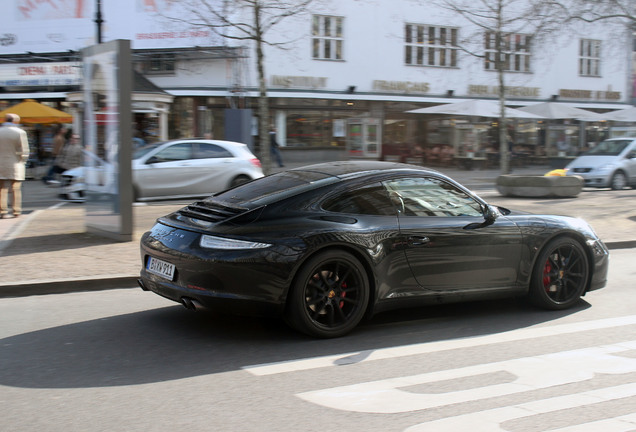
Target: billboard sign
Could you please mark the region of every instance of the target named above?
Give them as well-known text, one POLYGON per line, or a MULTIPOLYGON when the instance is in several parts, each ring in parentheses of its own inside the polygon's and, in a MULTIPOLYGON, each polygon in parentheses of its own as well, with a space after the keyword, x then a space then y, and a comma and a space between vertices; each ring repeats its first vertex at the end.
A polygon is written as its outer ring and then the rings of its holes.
MULTIPOLYGON (((96 44, 97 29, 95 24, 96 0, 2 0, 3 12, 0 16, 0 54, 35 53, 77 51, 96 44)), ((223 45, 223 39, 207 28, 191 26, 180 1, 170 0, 104 0, 101 7, 102 17, 102 41, 122 39, 130 40, 132 49, 173 48, 199 46, 216 46, 223 45)), ((223 0, 205 0, 210 4, 222 7, 223 0)))
POLYGON ((77 62, 50 62, 46 63, 24 63, 0 64, 0 87, 23 86, 74 86, 81 85, 82 73, 81 63, 77 62))

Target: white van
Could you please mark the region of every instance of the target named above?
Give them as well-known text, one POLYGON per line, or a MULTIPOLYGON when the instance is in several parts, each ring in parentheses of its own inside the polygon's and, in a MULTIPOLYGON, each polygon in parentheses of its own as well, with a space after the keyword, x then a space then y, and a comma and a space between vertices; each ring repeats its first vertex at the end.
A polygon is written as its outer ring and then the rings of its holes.
POLYGON ((567 165, 567 175, 577 175, 583 178, 587 187, 610 188, 614 190, 623 189, 627 186, 636 187, 636 138, 621 137, 605 140, 567 165))

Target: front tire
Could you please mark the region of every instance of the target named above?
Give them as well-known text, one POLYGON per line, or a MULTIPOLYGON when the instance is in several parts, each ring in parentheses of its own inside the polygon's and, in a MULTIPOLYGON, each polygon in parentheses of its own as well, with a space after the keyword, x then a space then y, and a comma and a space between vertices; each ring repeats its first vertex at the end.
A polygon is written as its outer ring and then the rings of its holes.
POLYGON ((586 288, 589 276, 589 260, 581 244, 574 239, 565 237, 553 240, 542 251, 535 265, 529 293, 531 301, 537 306, 551 310, 561 310, 571 307, 583 295, 586 288))
POLYGON ((360 322, 364 315, 369 301, 369 286, 368 277, 362 264, 351 254, 345 251, 331 250, 319 254, 308 260, 299 272, 291 289, 288 301, 286 317, 289 324, 299 331, 315 337, 326 338, 340 337, 350 332, 360 322))
POLYGON ((626 174, 621 171, 617 171, 612 177, 610 184, 611 189, 614 190, 620 190, 624 189, 627 185, 627 179, 626 174))

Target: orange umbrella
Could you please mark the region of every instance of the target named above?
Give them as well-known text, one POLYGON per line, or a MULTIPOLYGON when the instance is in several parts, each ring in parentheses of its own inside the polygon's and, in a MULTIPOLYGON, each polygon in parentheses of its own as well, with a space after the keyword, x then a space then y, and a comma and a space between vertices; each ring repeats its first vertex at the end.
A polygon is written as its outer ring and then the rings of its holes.
POLYGON ((4 110, 0 111, 0 122, 9 113, 17 114, 20 118, 21 123, 37 124, 68 123, 72 122, 72 115, 40 103, 31 99, 26 99, 26 100, 4 110))

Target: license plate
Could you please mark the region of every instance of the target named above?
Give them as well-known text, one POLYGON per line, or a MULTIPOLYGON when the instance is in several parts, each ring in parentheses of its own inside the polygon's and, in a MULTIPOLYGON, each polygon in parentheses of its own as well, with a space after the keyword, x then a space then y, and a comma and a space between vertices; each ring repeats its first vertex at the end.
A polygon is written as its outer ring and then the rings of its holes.
POLYGON ((153 257, 150 257, 148 261, 146 269, 149 272, 167 279, 169 280, 173 280, 175 269, 175 265, 153 257))

